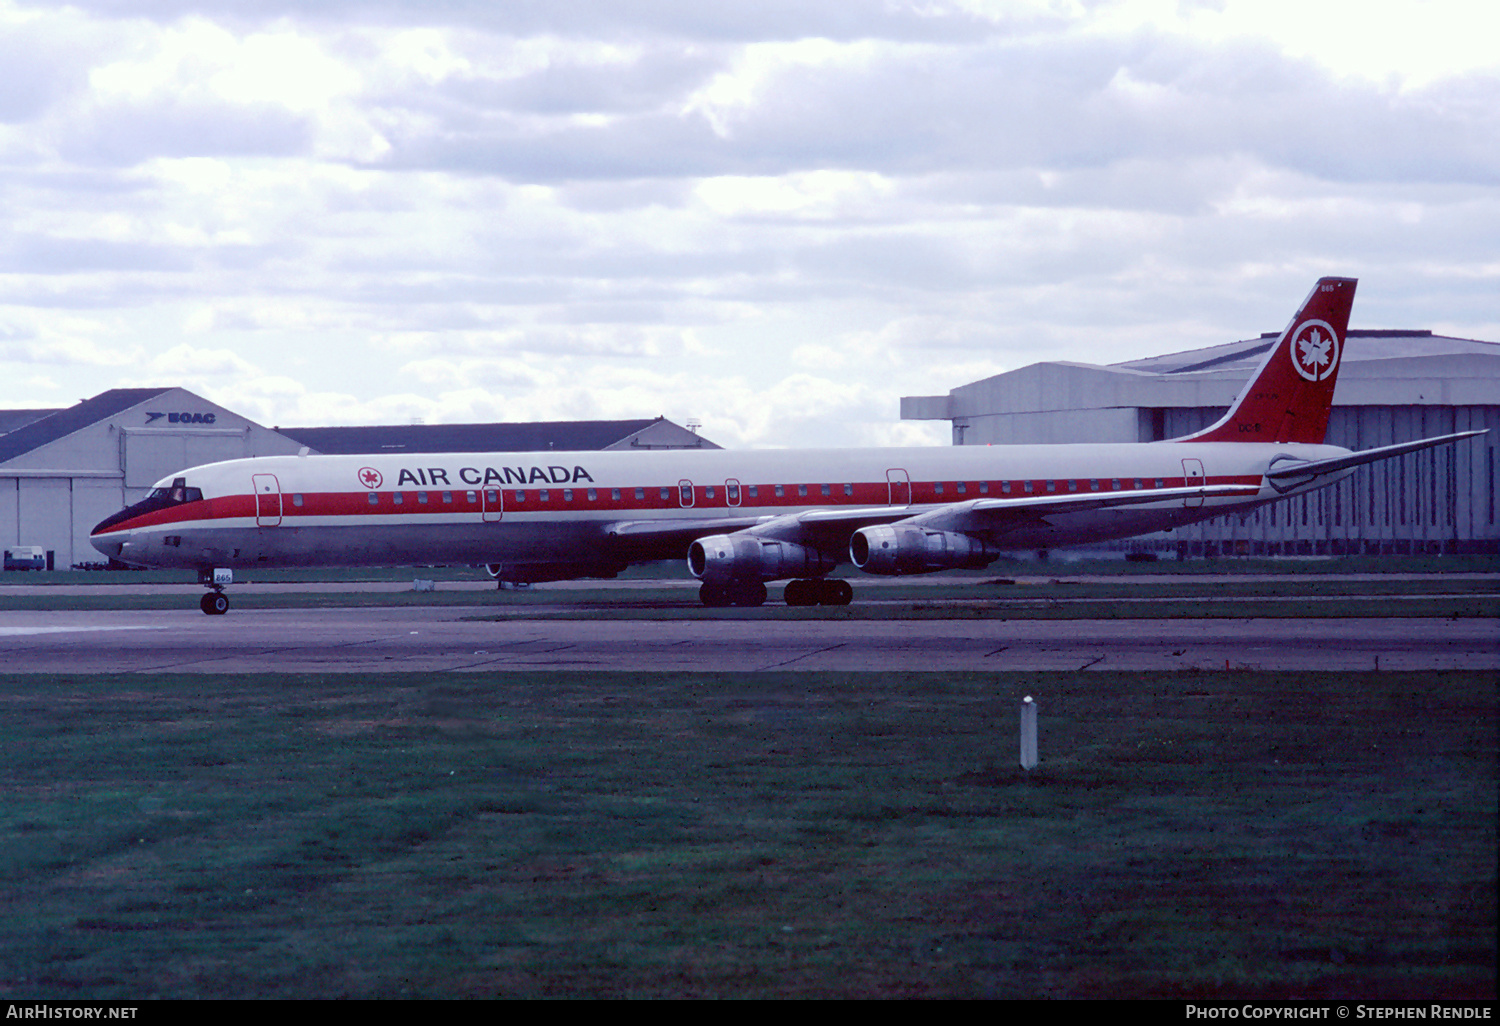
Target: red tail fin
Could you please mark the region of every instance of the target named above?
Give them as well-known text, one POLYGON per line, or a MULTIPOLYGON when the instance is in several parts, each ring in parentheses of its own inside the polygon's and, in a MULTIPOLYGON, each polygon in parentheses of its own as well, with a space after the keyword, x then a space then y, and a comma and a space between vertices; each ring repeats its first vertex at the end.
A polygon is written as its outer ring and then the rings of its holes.
POLYGON ((1258 369, 1236 399, 1225 417, 1205 430, 1177 441, 1297 442, 1318 444, 1324 441, 1357 279, 1329 277, 1320 279, 1258 369))

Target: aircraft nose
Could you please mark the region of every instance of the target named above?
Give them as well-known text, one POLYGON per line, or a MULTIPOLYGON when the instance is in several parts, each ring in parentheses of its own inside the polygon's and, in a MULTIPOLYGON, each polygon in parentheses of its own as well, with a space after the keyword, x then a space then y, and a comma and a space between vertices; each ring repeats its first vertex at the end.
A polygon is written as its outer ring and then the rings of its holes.
POLYGON ((110 558, 119 558, 124 546, 124 542, 122 538, 112 535, 100 535, 100 529, 106 525, 102 523, 91 532, 90 543, 100 553, 110 558))

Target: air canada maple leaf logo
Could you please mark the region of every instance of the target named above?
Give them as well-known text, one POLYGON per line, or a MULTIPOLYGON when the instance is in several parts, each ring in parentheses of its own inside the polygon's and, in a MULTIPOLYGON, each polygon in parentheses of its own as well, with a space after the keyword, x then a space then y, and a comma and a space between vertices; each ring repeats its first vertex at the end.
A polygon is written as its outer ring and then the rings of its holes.
POLYGON ((1331 376, 1337 367, 1340 355, 1338 338, 1330 324, 1320 320, 1311 320, 1300 325, 1293 334, 1291 352, 1292 361, 1298 373, 1307 380, 1315 382, 1325 380, 1331 376))
POLYGON ((364 487, 371 490, 378 489, 382 483, 383 478, 380 472, 374 468, 364 467, 358 473, 359 480, 364 487))

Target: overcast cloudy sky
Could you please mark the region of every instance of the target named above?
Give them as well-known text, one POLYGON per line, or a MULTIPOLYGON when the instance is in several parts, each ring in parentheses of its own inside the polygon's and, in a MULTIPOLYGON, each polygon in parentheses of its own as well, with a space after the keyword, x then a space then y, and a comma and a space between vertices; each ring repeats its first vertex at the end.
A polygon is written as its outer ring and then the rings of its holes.
POLYGON ((1357 275, 1356 327, 1414 327, 1500 341, 1500 9, 1489 0, 1078 2, 1071 0, 448 0, 81 0, 70 5, 0 0, 0 407, 66 406, 111 387, 180 384, 269 426, 648 417, 701 420, 706 436, 730 447, 947 443, 947 424, 900 422, 897 401, 1045 359, 1114 362, 1278 330, 1319 274, 1357 275))

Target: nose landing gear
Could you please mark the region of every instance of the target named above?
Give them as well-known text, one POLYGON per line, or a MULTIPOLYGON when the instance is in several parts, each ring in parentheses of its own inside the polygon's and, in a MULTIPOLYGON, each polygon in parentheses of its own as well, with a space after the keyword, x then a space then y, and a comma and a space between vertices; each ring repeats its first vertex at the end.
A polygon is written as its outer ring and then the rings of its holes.
POLYGON ((224 592, 224 587, 232 582, 232 570, 226 569, 199 568, 198 574, 200 583, 211 589, 207 594, 203 595, 200 601, 200 608, 206 615, 223 615, 229 609, 229 601, 224 592))

